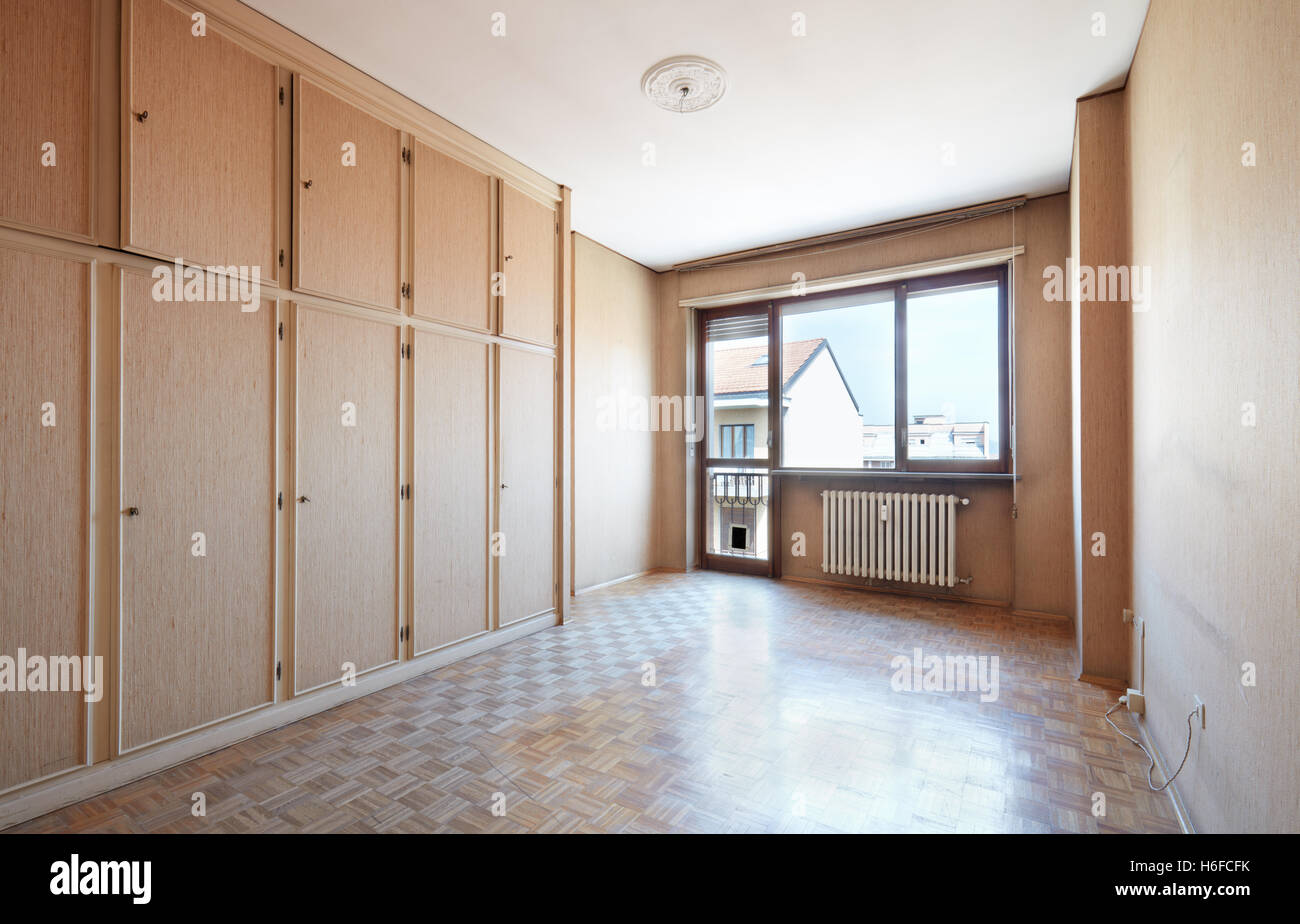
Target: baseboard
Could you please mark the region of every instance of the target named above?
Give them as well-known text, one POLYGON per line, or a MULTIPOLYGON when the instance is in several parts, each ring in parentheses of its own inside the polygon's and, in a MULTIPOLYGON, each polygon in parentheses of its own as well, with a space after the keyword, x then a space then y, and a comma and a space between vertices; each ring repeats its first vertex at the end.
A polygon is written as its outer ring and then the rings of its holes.
POLYGON ((661 570, 657 568, 651 568, 640 572, 630 574, 607 581, 581 588, 575 591, 573 596, 580 596, 598 590, 636 579, 661 570))
POLYGON ((1014 615, 1060 622, 1072 623, 1071 617, 1067 615, 1052 613, 1041 611, 1022 609, 1012 609, 1013 616, 1014 615))
POLYGON ((1101 687, 1122 691, 1127 689, 1128 684, 1126 679, 1083 673, 1079 673, 1076 678, 1082 682, 1101 687))
MULTIPOLYGON (((1155 760, 1156 768, 1164 781, 1169 779, 1168 767, 1160 751, 1147 731, 1145 717, 1134 716, 1135 722, 1141 738, 1145 746, 1155 760)), ((1165 790, 1169 796, 1183 834, 1192 834, 1196 833, 1185 805, 1178 791, 1175 783, 1171 783, 1165 790)))
POLYGON ((193 759, 430 672, 451 663, 561 623, 556 611, 548 611, 522 620, 491 633, 359 676, 353 688, 338 684, 248 712, 180 738, 173 738, 118 758, 79 768, 25 786, 0 797, 0 830, 103 793, 193 759))

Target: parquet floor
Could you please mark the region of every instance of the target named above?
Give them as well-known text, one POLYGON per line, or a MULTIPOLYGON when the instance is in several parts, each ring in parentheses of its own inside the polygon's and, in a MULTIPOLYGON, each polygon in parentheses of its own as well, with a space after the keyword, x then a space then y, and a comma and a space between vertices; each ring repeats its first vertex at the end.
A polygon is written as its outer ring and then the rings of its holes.
POLYGON ((38 832, 1177 832, 1168 797, 1147 791, 1142 753, 1111 731, 1101 717, 1117 693, 1073 680, 1070 624, 1015 616, 1000 610, 705 572, 651 575, 578 597, 568 622, 13 828, 38 832), (891 686, 894 656, 923 654, 999 656, 999 697, 982 703, 978 692, 902 692, 891 686), (206 794, 206 817, 190 814, 195 792, 206 794), (1094 793, 1105 795, 1105 816, 1093 815, 1094 793))

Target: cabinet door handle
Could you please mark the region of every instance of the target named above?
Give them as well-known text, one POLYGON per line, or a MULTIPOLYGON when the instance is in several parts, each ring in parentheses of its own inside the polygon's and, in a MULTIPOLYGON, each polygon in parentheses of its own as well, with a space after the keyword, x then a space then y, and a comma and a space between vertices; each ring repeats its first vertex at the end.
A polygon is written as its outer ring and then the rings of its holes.
POLYGON ((508 484, 504 483, 500 484, 501 489, 506 489, 508 488, 508 484))
POLYGON ((125 515, 129 517, 135 517, 140 515, 140 511, 138 507, 130 506, 124 512, 125 515))
POLYGON ((310 503, 310 498, 304 495, 298 498, 298 502, 301 504, 310 503))
POLYGON ((148 109, 141 112, 135 113, 136 120, 142 123, 146 121, 149 115, 148 109))
POLYGON ((506 255, 504 258, 505 261, 510 261, 514 258, 513 257, 512 255, 506 255))
POLYGON ((305 180, 303 183, 303 187, 306 189, 310 189, 312 186, 312 180, 305 180))

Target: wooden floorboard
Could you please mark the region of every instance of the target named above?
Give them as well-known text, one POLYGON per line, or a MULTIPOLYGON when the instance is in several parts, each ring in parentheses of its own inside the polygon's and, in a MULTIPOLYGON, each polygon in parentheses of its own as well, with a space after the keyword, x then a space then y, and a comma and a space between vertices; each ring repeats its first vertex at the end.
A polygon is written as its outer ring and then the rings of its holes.
MULTIPOLYGON (((1102 718, 1117 691, 1075 680, 1072 626, 986 607, 699 572, 649 575, 579 596, 565 626, 548 629, 15 827, 14 832, 1090 832, 1177 832, 1169 796, 1148 791, 1143 754, 1112 731, 1102 718), (896 692, 892 659, 919 647, 925 655, 999 657, 999 698, 983 703, 978 691, 896 692), (206 795, 206 817, 190 813, 196 792, 206 795), (1095 793, 1105 795, 1106 815, 1093 815, 1095 793)), ((1115 713, 1116 722, 1133 734, 1127 714, 1115 713)))

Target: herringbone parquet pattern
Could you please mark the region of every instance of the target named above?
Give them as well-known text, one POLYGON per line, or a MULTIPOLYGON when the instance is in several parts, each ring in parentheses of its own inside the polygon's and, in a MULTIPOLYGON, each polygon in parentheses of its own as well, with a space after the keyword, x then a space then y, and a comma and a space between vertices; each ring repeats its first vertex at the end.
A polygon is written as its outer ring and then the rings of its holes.
POLYGON ((1178 831, 1167 796, 1147 791, 1142 753, 1109 730, 1101 716, 1117 693, 1073 680, 1072 632, 1068 624, 1013 616, 1002 610, 708 573, 651 575, 577 598, 569 622, 13 828, 31 832, 1017 832, 1178 831), (891 660, 918 647, 928 654, 1000 657, 1000 697, 982 704, 978 692, 895 692, 891 660), (207 816, 190 814, 195 792, 205 793, 207 816), (1094 793, 1105 795, 1105 815, 1093 815, 1094 793))

